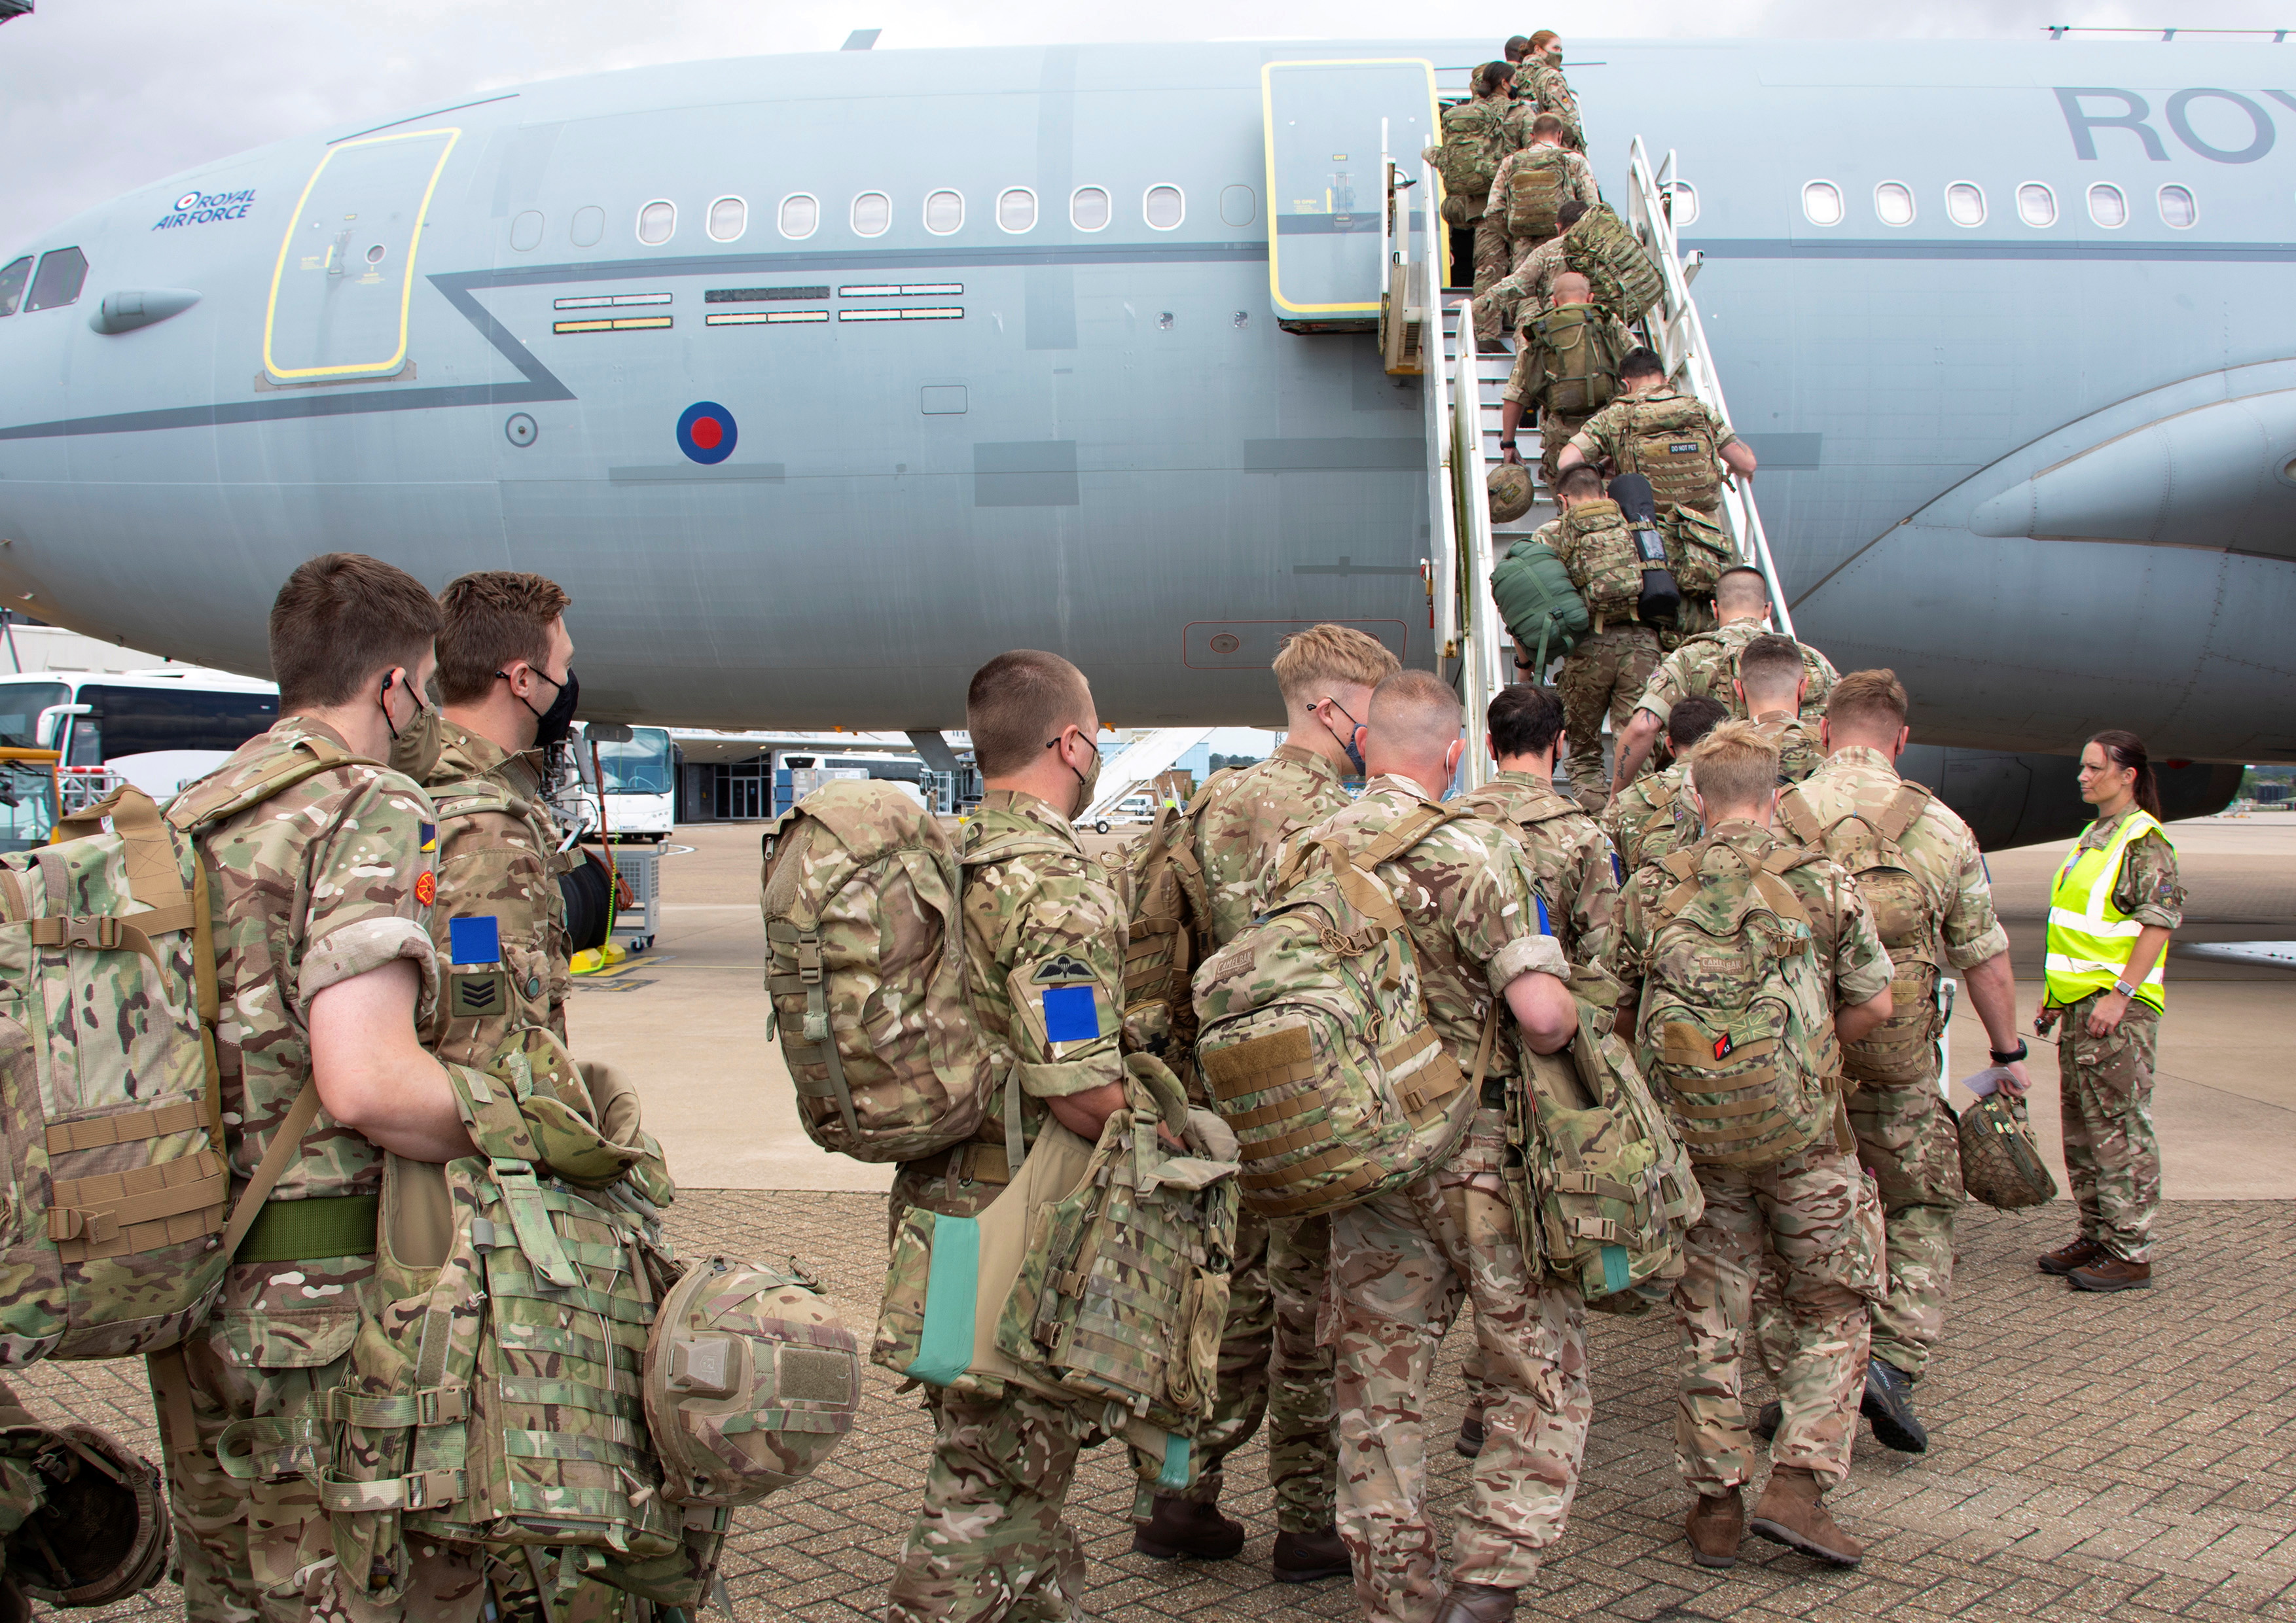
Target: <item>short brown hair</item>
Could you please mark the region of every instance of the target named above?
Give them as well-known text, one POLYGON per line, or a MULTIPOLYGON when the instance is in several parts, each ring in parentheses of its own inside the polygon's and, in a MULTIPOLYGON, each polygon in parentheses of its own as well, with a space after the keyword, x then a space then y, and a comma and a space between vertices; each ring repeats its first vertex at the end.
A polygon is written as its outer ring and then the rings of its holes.
POLYGON ((1431 671, 1401 668, 1377 684, 1365 723, 1390 742, 1402 742, 1406 748, 1444 748, 1461 733, 1463 713, 1458 693, 1431 671))
POLYGON ((1585 495, 1598 498, 1602 496, 1603 488, 1602 477, 1598 470, 1589 463, 1580 463, 1562 473, 1555 488, 1558 495, 1585 495))
POLYGON ((444 619, 437 639, 439 695, 448 704, 470 704, 485 698, 498 673, 513 661, 524 660, 547 679, 552 674, 543 668, 549 651, 549 628, 570 604, 570 598, 557 584, 538 574, 495 570, 458 577, 439 597, 444 619))
POLYGON ((1564 132, 1563 125, 1556 115, 1542 113, 1534 119, 1530 126, 1531 135, 1551 135, 1560 139, 1564 132))
POLYGON ((1767 633, 1751 639, 1738 656, 1738 678, 1750 695, 1758 688, 1767 693, 1792 687, 1802 679, 1806 670, 1800 647, 1794 640, 1774 633, 1767 633))
POLYGON ((1539 754, 1550 748, 1563 731, 1564 712, 1558 696, 1549 689, 1527 683, 1502 687, 1487 706, 1486 728, 1495 753, 1503 759, 1539 754))
POLYGON ((1770 602, 1767 583, 1759 570, 1750 565, 1741 564, 1722 570, 1715 588, 1715 597, 1718 607, 1735 608, 1765 605, 1770 602))
POLYGON ((1059 655, 1034 650, 1013 650, 993 658, 972 676, 967 693, 967 722, 979 769, 984 776, 1005 776, 1025 770, 1067 726, 1089 726, 1092 717, 1088 684, 1079 669, 1059 655))
POLYGON ((1710 817, 1717 810, 1730 811, 1767 805, 1777 783, 1779 751, 1750 720, 1732 720, 1718 724, 1691 752, 1689 775, 1710 817))
POLYGON ((1373 636, 1353 627, 1324 622, 1285 638, 1273 663, 1272 668, 1287 706, 1307 706, 1329 695, 1316 690, 1330 684, 1375 687, 1400 668, 1397 658, 1373 636))
POLYGON ((281 689, 281 714, 346 704, 396 667, 414 671, 441 627, 440 606, 427 588, 407 572, 365 554, 334 552, 313 557, 292 571, 275 599, 268 620, 268 648, 273 677, 281 689))
POLYGON ((1860 731, 1886 731, 1893 734, 1906 725, 1909 701, 1905 689, 1891 668, 1856 670, 1841 677, 1830 691, 1825 710, 1826 720, 1834 727, 1846 727, 1860 731))

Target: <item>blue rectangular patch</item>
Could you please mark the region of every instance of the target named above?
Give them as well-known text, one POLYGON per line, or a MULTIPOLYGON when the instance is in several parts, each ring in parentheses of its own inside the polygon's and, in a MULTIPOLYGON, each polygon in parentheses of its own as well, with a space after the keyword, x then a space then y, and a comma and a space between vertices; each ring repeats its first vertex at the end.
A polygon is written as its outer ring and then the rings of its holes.
POLYGON ((456 965, 499 963, 501 958, 497 917, 494 915, 458 916, 450 921, 450 961, 456 965))
POLYGON ((436 824, 422 822, 419 825, 419 848, 422 852, 430 853, 436 850, 436 824))
POLYGON ((1092 1040, 1102 1036, 1093 988, 1089 984, 1046 988, 1041 996, 1047 1040, 1055 1043, 1092 1040))

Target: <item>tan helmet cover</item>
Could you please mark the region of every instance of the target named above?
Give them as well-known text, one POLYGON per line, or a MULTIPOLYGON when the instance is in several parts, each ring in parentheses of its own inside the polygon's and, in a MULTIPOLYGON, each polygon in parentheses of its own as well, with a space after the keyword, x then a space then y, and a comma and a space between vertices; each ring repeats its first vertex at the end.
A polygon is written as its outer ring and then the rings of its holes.
POLYGON ((1533 486, 1529 469, 1521 463, 1502 463, 1491 470, 1487 480, 1489 515, 1493 522, 1509 522, 1522 516, 1533 505, 1533 486))
POLYGON ((717 1256, 695 1265, 665 1296, 650 1335, 642 1381, 646 1420, 664 1469, 663 1496, 669 1503, 709 1506, 748 1504, 808 1476, 850 1428, 859 1403, 860 1356, 855 1338, 814 1282, 791 1259, 780 1270, 717 1256))
POLYGON ((78 1423, 55 1428, 10 1428, 8 1441, 13 1452, 37 1437, 40 1445, 34 1460, 44 1484, 44 1503, 6 1544, 5 1568, 27 1594, 57 1607, 81 1608, 104 1605, 148 1589, 164 1575, 171 1545, 171 1525, 160 1471, 107 1432, 78 1423))

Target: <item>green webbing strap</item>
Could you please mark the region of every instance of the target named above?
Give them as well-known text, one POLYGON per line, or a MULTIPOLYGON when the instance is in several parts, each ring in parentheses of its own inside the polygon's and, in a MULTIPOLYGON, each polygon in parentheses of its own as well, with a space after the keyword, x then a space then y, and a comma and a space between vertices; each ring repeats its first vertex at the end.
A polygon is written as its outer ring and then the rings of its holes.
POLYGON ((545 1303, 556 1309, 577 1308, 629 1324, 651 1324, 654 1316, 654 1306, 602 1291, 578 1287, 541 1292, 531 1275, 496 1265, 488 1270, 488 1287, 497 1301, 518 1297, 545 1303))
POLYGON ((490 1161, 491 1173, 504 1198, 521 1251, 537 1274, 554 1287, 571 1288, 580 1285, 580 1276, 564 1253, 549 1217, 549 1209, 531 1167, 527 1162, 495 1158, 490 1161))
POLYGON ((800 970, 799 978, 805 988, 806 1003, 804 1037, 817 1045, 848 1135, 858 1135, 859 1129, 850 1088, 842 1070, 841 1060, 827 1010, 822 966, 821 939, 816 932, 808 931, 800 934, 795 944, 800 970))
POLYGON ((1190 1476, 1191 1439, 1175 1433, 1167 1436, 1163 1463, 1158 1480, 1159 1487, 1174 1492, 1186 1488, 1190 1476))
POLYGON ((234 1263, 272 1263, 370 1255, 378 1251, 379 1193, 266 1201, 255 1217, 234 1256, 234 1263))
POLYGON ((346 1389, 336 1387, 321 1395, 320 1402, 327 1420, 373 1430, 430 1427, 468 1419, 472 1406, 469 1388, 436 1388, 398 1396, 371 1397, 356 1394, 346 1389))
POLYGON ((549 1431, 506 1428, 502 1433, 505 1455, 515 1457, 574 1460, 644 1466, 652 1461, 643 1421, 635 1426, 619 1421, 603 1420, 599 1430, 580 1432, 549 1431))
POLYGON ((328 1476, 319 1482, 318 1495, 322 1508, 334 1513, 419 1511, 456 1502, 464 1496, 466 1476, 462 1469, 419 1472, 379 1481, 351 1481, 328 1476))
MULTIPOLYGON (((560 1242, 562 1251, 573 1263, 619 1271, 627 1267, 627 1255, 621 1248, 562 1237, 560 1242)), ((519 1243, 514 1231, 481 1217, 471 1221, 470 1229, 473 1245, 480 1250, 515 1249, 519 1243)))
POLYGON ((978 1220, 935 1214, 931 1234, 926 1302, 917 1355, 903 1374, 931 1385, 947 1386, 968 1369, 973 1352, 980 1248, 980 1229, 978 1220))
POLYGON ((644 1422, 643 1398, 635 1395, 636 1384, 632 1382, 633 1395, 623 1395, 587 1383, 544 1377, 504 1374, 497 1379, 502 1396, 508 1402, 572 1407, 634 1422, 644 1422))

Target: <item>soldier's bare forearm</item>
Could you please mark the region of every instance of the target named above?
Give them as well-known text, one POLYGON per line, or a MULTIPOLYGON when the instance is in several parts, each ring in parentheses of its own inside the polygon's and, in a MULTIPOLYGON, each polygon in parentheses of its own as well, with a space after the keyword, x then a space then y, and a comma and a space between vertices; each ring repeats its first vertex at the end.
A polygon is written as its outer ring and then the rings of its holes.
POLYGON ((1893 1011, 1891 993, 1886 988, 1871 1000, 1838 1010, 1835 1018, 1837 1037, 1845 1045, 1857 1043, 1873 1032, 1890 1018, 1893 1011))
POLYGON ((327 1116, 381 1148, 416 1161, 442 1162, 474 1152, 447 1072, 421 1045, 414 1021, 421 981, 414 963, 403 958, 324 988, 313 996, 308 1012, 312 1075, 327 1116))
MULTIPOLYGON (((1972 1006, 1987 1033, 1990 1050, 1995 1053, 2013 1052, 2021 1040, 2017 1030, 2014 978, 2006 950, 1965 970, 1962 974, 1972 1006)), ((2016 1062, 2005 1068, 2011 1077, 2010 1093, 2021 1096, 2030 1085, 2024 1063, 2016 1062)))
POLYGON ((1096 1143, 1109 1117, 1128 1102, 1122 1084, 1110 1083, 1093 1088, 1045 1101, 1055 1120, 1086 1140, 1096 1143))
POLYGON ((1611 791, 1614 796, 1632 783, 1651 754, 1660 725, 1656 717, 1648 710, 1637 709, 1618 745, 1611 791))

